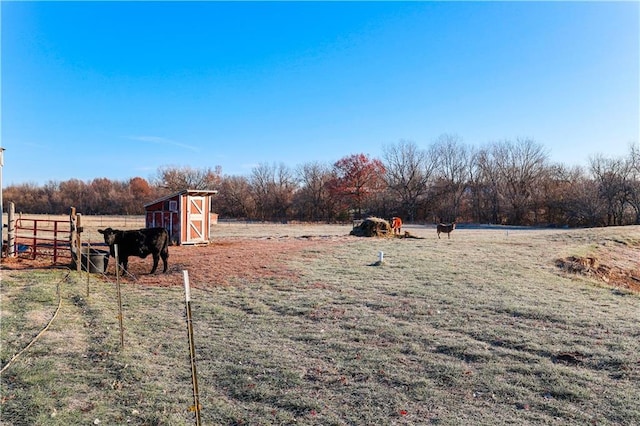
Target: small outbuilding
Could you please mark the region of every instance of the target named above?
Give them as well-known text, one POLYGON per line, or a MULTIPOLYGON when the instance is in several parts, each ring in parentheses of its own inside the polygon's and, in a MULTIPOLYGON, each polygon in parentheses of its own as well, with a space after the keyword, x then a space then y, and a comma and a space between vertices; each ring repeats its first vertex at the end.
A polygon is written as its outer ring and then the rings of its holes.
POLYGON ((163 227, 168 230, 171 242, 176 245, 191 244, 207 244, 210 240, 210 225, 217 223, 217 214, 211 213, 211 198, 218 192, 214 190, 183 190, 144 205, 146 217, 146 228, 163 227))

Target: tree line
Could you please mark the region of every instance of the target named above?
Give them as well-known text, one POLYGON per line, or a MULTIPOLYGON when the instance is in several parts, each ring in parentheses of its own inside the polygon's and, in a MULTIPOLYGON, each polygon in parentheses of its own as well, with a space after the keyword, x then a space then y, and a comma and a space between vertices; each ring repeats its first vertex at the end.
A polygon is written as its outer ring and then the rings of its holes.
POLYGON ((211 209, 223 218, 264 221, 313 221, 332 222, 347 221, 371 215, 382 217, 400 216, 407 222, 429 223, 458 221, 490 224, 585 227, 640 224, 640 148, 630 144, 628 155, 620 158, 610 158, 599 154, 591 157, 587 167, 569 166, 551 163, 547 152, 541 144, 527 138, 494 142, 478 148, 465 144, 456 134, 443 134, 425 149, 410 141, 403 141, 383 147, 382 158, 372 158, 366 154, 351 154, 333 163, 311 162, 292 168, 284 164, 259 163, 248 175, 223 175, 220 167, 197 169, 186 167, 163 166, 148 180, 138 176, 122 182, 100 177, 88 182, 75 179, 59 182, 51 181, 42 186, 28 183, 8 186, 3 193, 6 201, 15 203, 17 211, 28 213, 65 214, 72 205, 84 214, 144 214, 144 204, 185 189, 218 190, 211 209))

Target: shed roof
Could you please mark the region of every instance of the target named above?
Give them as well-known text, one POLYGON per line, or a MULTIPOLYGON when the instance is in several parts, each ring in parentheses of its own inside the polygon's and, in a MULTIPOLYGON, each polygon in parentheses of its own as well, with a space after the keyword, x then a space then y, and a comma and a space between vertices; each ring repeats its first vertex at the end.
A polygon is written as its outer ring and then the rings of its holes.
POLYGON ((168 199, 173 198, 180 195, 201 196, 210 195, 214 195, 219 192, 216 190, 191 190, 185 189, 152 201, 143 205, 145 208, 149 206, 168 199))

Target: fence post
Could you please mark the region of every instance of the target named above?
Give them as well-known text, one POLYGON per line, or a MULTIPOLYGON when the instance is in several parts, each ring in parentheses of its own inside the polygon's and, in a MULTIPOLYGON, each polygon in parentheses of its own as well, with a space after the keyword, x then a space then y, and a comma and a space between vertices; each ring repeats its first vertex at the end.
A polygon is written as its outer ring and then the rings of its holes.
POLYGON ((33 249, 32 254, 32 259, 36 259, 37 253, 37 242, 38 224, 38 220, 36 219, 37 220, 33 220, 34 225, 33 226, 33 241, 32 245, 33 249))
MULTIPOLYGON (((76 215, 76 246, 78 250, 78 255, 80 260, 81 259, 82 251, 82 244, 81 235, 83 231, 82 226, 82 216, 79 212, 76 215)), ((81 267, 77 269, 79 273, 81 271, 81 267)), ((87 252, 87 258, 89 258, 89 252, 87 252)), ((87 271, 89 271, 88 268, 87 271)))
POLYGON ((53 226, 54 224, 53 239, 53 263, 57 263, 58 257, 58 222, 54 220, 53 226))
POLYGON ((71 206, 70 213, 70 248, 72 260, 75 262, 77 272, 81 272, 81 258, 80 247, 76 244, 78 243, 77 234, 77 223, 76 208, 71 206))
POLYGON ((15 215, 15 204, 12 202, 9 203, 8 218, 8 257, 15 257, 15 246, 16 234, 15 230, 16 226, 15 215))
POLYGON ((118 316, 120 332, 120 343, 121 349, 124 349, 123 321, 122 305, 121 292, 119 272, 119 265, 118 244, 114 244, 114 249, 116 268, 116 279, 117 295, 119 310, 118 316))
POLYGON ((91 244, 90 239, 87 246, 88 250, 86 259, 86 273, 87 277, 86 288, 86 294, 87 298, 89 297, 90 293, 90 274, 91 276, 90 269, 90 262, 91 244))
POLYGON ((201 414, 200 416, 201 407, 199 399, 199 395, 195 357, 195 349, 191 311, 190 296, 190 288, 188 272, 187 270, 183 270, 183 272, 185 291, 186 315, 187 319, 189 343, 193 393, 194 405, 189 409, 195 413, 196 426, 201 426, 201 414))

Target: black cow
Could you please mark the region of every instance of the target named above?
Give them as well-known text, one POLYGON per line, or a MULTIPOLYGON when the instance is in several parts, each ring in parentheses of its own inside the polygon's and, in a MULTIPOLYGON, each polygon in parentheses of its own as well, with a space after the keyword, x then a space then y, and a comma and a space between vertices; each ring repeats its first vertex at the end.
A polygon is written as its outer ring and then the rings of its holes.
POLYGON ((153 257, 153 267, 150 274, 153 274, 156 270, 161 256, 164 266, 163 272, 167 272, 167 267, 169 236, 168 231, 164 228, 159 227, 157 228, 150 228, 124 231, 107 228, 103 230, 98 230, 104 237, 105 243, 109 245, 111 256, 115 257, 114 245, 118 246, 119 261, 125 271, 127 270, 128 260, 128 256, 137 256, 145 259, 150 253, 153 257))

